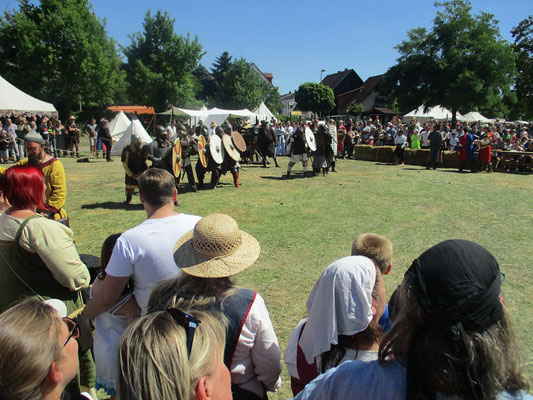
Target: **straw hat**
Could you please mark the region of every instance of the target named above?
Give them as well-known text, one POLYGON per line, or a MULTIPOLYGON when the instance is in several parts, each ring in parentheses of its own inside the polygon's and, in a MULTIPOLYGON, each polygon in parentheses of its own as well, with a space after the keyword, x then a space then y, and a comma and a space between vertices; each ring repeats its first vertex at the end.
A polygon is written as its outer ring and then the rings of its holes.
POLYGON ((211 214, 198 221, 194 228, 179 239, 174 248, 174 261, 183 272, 193 276, 207 278, 219 278, 232 276, 246 269, 254 263, 260 254, 260 244, 253 236, 239 229, 235 220, 230 216, 223 214, 211 214))
POLYGON ((215 127, 216 126, 216 122, 214 121, 212 121, 210 125, 211 127, 215 127))

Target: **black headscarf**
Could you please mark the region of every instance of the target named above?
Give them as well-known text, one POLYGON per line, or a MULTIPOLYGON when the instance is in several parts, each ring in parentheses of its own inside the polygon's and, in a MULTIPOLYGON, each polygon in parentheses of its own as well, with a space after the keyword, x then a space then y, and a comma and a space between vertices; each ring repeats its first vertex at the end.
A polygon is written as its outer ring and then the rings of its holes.
MULTIPOLYGON (((501 275, 497 261, 484 247, 466 240, 447 240, 436 245, 426 251, 416 259, 405 274, 415 295, 428 317, 428 328, 443 329, 449 335, 458 355, 464 359, 465 375, 470 384, 469 398, 483 398, 483 390, 480 386, 475 372, 468 367, 466 360, 470 359, 472 349, 470 348, 466 339, 466 332, 483 332, 503 317, 503 309, 499 297, 501 285, 501 275)), ((424 366, 419 363, 417 354, 411 354, 419 337, 415 332, 411 340, 410 350, 407 356, 407 399, 435 398, 435 394, 428 391, 427 382, 424 378, 424 366)))

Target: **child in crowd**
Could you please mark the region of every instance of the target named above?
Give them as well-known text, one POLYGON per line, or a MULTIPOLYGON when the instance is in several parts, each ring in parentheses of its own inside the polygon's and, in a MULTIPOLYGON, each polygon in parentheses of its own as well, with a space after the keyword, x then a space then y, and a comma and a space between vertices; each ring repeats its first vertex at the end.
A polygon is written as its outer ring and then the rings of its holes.
POLYGON ((8 164, 9 160, 9 151, 10 141, 5 130, 1 130, 0 133, 0 163, 8 164))
MULTIPOLYGON (((114 396, 116 391, 117 369, 117 356, 120 339, 127 327, 139 313, 139 308, 132 291, 133 284, 131 282, 126 287, 116 304, 106 312, 101 314, 94 319, 95 330, 94 337, 94 354, 96 369, 96 389, 104 389, 108 395, 114 396)), ((121 234, 115 234, 108 237, 104 242, 102 246, 100 264, 101 271, 90 289, 90 298, 98 296, 98 291, 106 275, 105 269, 111 257, 115 243, 121 234)))

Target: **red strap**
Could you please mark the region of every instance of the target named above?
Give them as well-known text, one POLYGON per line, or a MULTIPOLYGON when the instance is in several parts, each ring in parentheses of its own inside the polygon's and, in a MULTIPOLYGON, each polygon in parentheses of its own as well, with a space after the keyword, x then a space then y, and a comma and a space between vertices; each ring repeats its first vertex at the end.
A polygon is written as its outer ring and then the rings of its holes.
POLYGON ((239 338, 243 327, 246 320, 257 295, 257 291, 255 291, 252 298, 251 302, 250 302, 247 310, 240 324, 239 331, 238 329, 238 333, 236 336, 236 341, 231 358, 230 365, 232 365, 239 338))
POLYGON ((291 376, 291 388, 294 396, 296 396, 299 392, 303 390, 306 385, 319 375, 317 366, 314 360, 312 364, 308 364, 306 360, 305 355, 299 344, 301 336, 305 327, 306 323, 304 323, 300 331, 298 339, 297 352, 297 368, 299 379, 291 376))

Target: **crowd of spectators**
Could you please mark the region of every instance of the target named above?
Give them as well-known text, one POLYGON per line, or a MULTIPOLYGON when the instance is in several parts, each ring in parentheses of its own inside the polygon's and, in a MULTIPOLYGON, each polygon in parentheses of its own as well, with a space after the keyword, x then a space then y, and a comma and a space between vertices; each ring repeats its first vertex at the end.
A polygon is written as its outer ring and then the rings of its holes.
MULTIPOLYGON (((71 398, 80 398, 80 383, 91 390, 83 398, 95 398, 95 386, 120 399, 265 399, 281 386, 281 352, 266 302, 256 290, 236 287, 233 276, 253 266, 262 250, 254 236, 240 229, 233 218, 222 213, 202 217, 175 212, 172 206, 177 195, 173 177, 165 170, 152 168, 140 175, 140 197, 148 218, 134 229, 108 237, 102 247, 101 276, 91 284, 88 271, 78 254, 69 228, 36 214, 45 188, 43 174, 33 166, 15 166, 1 176, 0 187, 10 205, 0 216, 0 254, 3 264, 0 289, 0 399, 60 399, 64 392, 71 398), (97 331, 93 342, 88 320, 93 320, 97 331), (88 292, 90 299, 82 312, 83 294, 88 292)), ((378 234, 363 234, 353 242, 351 254, 332 262, 322 273, 306 301, 307 314, 294 329, 284 354, 295 399, 371 399, 455 398, 466 399, 530 399, 518 349, 501 293, 504 277, 494 256, 478 244, 463 240, 448 240, 433 246, 414 259, 397 290, 387 298, 384 281, 393 266, 393 243, 378 234)))
POLYGON ((105 141, 107 137, 105 133, 99 134, 100 129, 93 118, 81 129, 73 116, 69 117, 66 125, 63 125, 61 120, 55 117, 51 117, 34 115, 20 115, 22 116, 3 117, 0 121, 0 163, 6 163, 19 161, 25 158, 24 141, 24 137, 31 132, 38 132, 45 141, 45 149, 46 153, 55 157, 80 157, 79 146, 81 134, 86 134, 89 138, 91 156, 97 157, 101 151, 105 150, 105 141))

